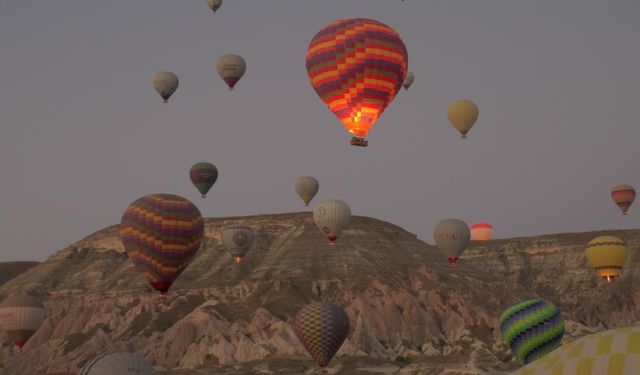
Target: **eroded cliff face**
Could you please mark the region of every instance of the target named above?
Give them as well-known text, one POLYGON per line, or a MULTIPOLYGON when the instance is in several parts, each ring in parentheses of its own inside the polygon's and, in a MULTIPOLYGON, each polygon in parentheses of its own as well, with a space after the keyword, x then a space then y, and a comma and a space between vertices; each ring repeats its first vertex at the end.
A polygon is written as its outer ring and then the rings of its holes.
POLYGON ((159 298, 139 275, 124 253, 116 225, 102 230, 70 246, 0 287, 1 296, 26 291, 45 297, 48 317, 41 329, 29 340, 22 353, 16 353, 4 335, 0 359, 6 374, 75 373, 84 362, 103 350, 130 349, 144 356, 160 370, 191 369, 196 373, 250 374, 255 373, 312 373, 314 366, 295 336, 291 324, 297 310, 311 300, 328 300, 342 305, 350 317, 351 332, 331 366, 331 373, 440 374, 499 374, 520 367, 500 338, 498 323, 501 312, 511 303, 538 296, 559 306, 568 324, 565 342, 594 331, 635 324, 640 318, 639 297, 636 285, 639 258, 636 253, 640 239, 639 231, 606 231, 628 241, 632 254, 621 278, 608 286, 587 266, 583 253, 586 242, 606 232, 554 235, 472 243, 454 268, 435 249, 399 227, 372 218, 354 217, 334 248, 329 246, 314 224, 310 212, 234 218, 207 219, 205 233, 208 240, 193 262, 175 283, 166 301, 159 298), (247 224, 257 231, 255 245, 238 267, 223 249, 217 228, 232 222, 247 224))

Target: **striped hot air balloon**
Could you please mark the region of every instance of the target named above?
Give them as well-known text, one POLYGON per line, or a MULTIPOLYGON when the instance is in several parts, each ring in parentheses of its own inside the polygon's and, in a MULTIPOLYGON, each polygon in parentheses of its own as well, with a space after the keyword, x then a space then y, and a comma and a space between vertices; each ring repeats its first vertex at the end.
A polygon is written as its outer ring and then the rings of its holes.
POLYGON ((350 325, 348 316, 340 306, 330 303, 321 303, 313 302, 303 307, 297 314, 294 321, 294 330, 298 338, 306 350, 320 367, 326 367, 339 349, 348 335, 350 325))
POLYGON ((590 241, 587 246, 585 252, 587 260, 591 267, 595 269, 599 276, 605 279, 609 282, 620 275, 621 271, 629 256, 629 250, 624 240, 613 236, 600 236, 590 241))
POLYGON ((335 21, 322 28, 311 41, 306 56, 306 67, 310 81, 315 91, 351 134, 355 135, 351 145, 366 146, 365 138, 379 117, 393 100, 406 78, 408 66, 407 50, 398 33, 387 25, 374 20, 359 18, 350 18, 335 21))
POLYGON ((42 324, 46 317, 46 311, 40 298, 29 295, 23 294, 11 296, 4 300, 0 306, 0 326, 7 334, 17 347, 21 348, 38 329, 42 324))
POLYGON ((553 304, 538 299, 534 299, 515 304, 504 311, 500 319, 500 330, 505 342, 511 349, 518 359, 527 364, 544 356, 559 346, 565 330, 564 321, 559 310, 553 304))
POLYGON ((588 335, 572 342, 563 345, 543 358, 516 371, 511 375, 637 375, 640 371, 640 327, 635 326, 609 330, 588 335))
POLYGON ((221 236, 223 244, 226 249, 232 256, 236 264, 240 263, 242 259, 250 249, 254 241, 255 235, 253 229, 247 225, 237 224, 230 224, 232 225, 227 225, 221 229, 221 236))
POLYGON ((623 214, 623 215, 627 215, 627 212, 634 200, 636 195, 636 191, 631 185, 625 184, 618 184, 613 187, 611 193, 611 197, 615 204, 619 207, 623 214))
POLYGON ((493 236, 493 229, 492 225, 486 222, 477 222, 472 225, 470 230, 471 234, 471 240, 491 240, 493 236))
POLYGON ((127 374, 144 375, 156 375, 156 373, 151 365, 143 358, 135 353, 127 352, 107 352, 98 355, 83 365, 77 375, 123 375, 127 374))
POLYGON ((216 167, 212 164, 207 162, 200 162, 193 165, 190 170, 190 178, 192 182, 197 189, 201 194, 202 198, 206 198, 206 193, 210 190, 217 180, 218 176, 218 171, 216 167))
POLYGON ((120 231, 123 244, 128 256, 154 288, 164 295, 168 290, 174 281, 184 270, 192 260, 200 247, 204 232, 204 222, 200 212, 194 204, 185 198, 169 194, 153 194, 142 197, 135 201, 127 208, 122 217, 120 231))

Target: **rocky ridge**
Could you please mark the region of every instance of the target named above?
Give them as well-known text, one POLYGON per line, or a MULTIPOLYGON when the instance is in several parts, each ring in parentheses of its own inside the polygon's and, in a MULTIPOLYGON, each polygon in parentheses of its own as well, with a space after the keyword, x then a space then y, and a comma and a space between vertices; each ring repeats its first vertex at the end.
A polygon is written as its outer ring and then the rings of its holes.
POLYGON ((351 320, 351 332, 329 368, 331 374, 501 374, 520 367, 500 338, 497 320, 505 307, 523 299, 540 297, 559 306, 568 324, 564 342, 591 332, 636 324, 640 318, 638 282, 640 231, 632 230, 549 235, 471 243, 456 267, 450 267, 434 246, 424 243, 402 228, 373 218, 355 216, 334 247, 329 247, 308 212, 245 217, 206 219, 206 241, 195 260, 177 280, 166 300, 159 299, 135 270, 120 243, 117 225, 101 230, 54 254, 50 258, 0 286, 0 297, 25 291, 45 297, 49 317, 20 353, 15 352, 3 333, 0 363, 6 374, 74 374, 84 362, 103 350, 130 349, 144 356, 163 374, 291 374, 314 373, 315 368, 296 338, 290 323, 298 309, 311 300, 327 300, 343 305, 351 320), (583 253, 585 244, 595 236, 607 233, 626 239, 632 253, 621 278, 611 285, 602 282, 587 265, 583 253), (218 228, 230 222, 248 224, 256 230, 255 245, 238 267, 223 250, 218 228))

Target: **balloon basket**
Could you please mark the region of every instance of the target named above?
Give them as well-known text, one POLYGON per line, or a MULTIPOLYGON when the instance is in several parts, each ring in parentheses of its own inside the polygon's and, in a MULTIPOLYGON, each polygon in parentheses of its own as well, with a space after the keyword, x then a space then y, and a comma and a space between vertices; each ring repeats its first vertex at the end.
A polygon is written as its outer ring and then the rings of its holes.
POLYGON ((466 134, 464 134, 460 137, 463 139, 466 139, 467 138, 466 134))
POLYGON ((366 147, 368 146, 368 142, 366 139, 358 137, 353 137, 351 140, 350 144, 353 146, 366 147))
POLYGON ((168 103, 168 100, 166 99, 162 102, 167 103, 168 103))

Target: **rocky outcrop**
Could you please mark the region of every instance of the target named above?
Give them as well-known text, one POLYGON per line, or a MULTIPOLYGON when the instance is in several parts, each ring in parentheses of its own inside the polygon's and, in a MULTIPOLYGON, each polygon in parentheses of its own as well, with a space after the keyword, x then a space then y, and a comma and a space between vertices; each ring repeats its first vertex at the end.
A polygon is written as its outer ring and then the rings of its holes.
POLYGON ((4 337, 0 360, 6 374, 73 373, 87 360, 101 351, 126 348, 141 354, 162 371, 191 368, 192 373, 266 373, 291 374, 312 373, 314 367, 293 333, 291 322, 298 309, 311 300, 327 300, 343 305, 351 321, 351 333, 330 367, 331 373, 432 374, 500 374, 520 366, 502 342, 497 326, 501 312, 509 305, 525 298, 540 297, 559 306, 568 324, 565 342, 594 331, 635 324, 640 318, 637 278, 639 257, 635 254, 640 240, 639 231, 606 231, 626 239, 633 253, 621 278, 611 285, 602 282, 587 265, 583 253, 585 243, 601 233, 563 234, 472 243, 455 267, 450 267, 436 249, 397 226, 372 218, 354 217, 335 247, 330 247, 315 226, 309 212, 206 220, 207 241, 193 262, 175 283, 166 301, 159 298, 137 272, 124 253, 115 225, 73 244, 1 286, 0 296, 26 291, 45 297, 48 317, 43 326, 18 354, 4 337), (256 229, 255 245, 238 267, 223 249, 217 228, 232 222, 247 224, 256 229))

